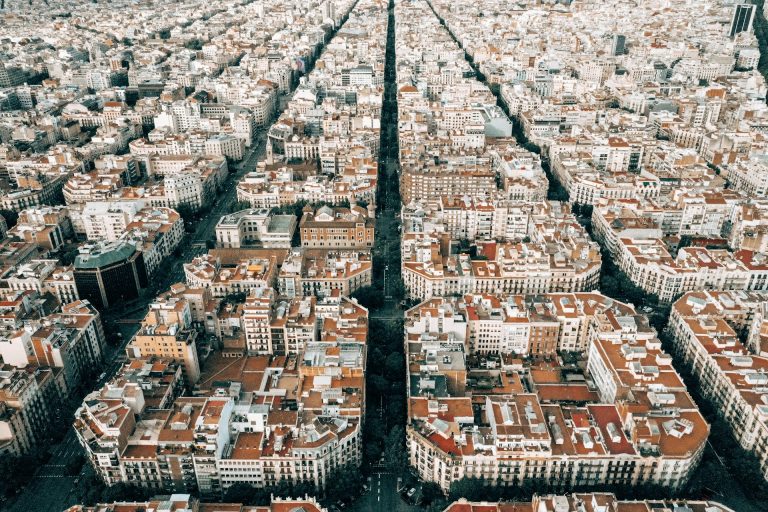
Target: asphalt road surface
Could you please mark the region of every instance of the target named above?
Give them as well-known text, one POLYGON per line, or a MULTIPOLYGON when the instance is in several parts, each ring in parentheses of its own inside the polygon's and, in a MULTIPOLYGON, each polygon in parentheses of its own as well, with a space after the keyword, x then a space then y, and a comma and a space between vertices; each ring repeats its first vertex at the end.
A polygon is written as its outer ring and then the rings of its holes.
POLYGON ((231 205, 236 202, 236 186, 243 176, 249 172, 254 170, 259 159, 263 158, 266 145, 267 131, 261 130, 255 134, 254 140, 250 147, 246 149, 243 160, 237 164, 233 165, 216 201, 208 214, 198 222, 196 231, 190 237, 194 243, 204 243, 215 235, 215 227, 221 216, 227 214, 231 205))
POLYGON ((369 490, 345 509, 351 512, 408 512, 420 510, 418 507, 411 506, 405 503, 400 497, 397 491, 397 477, 386 473, 375 473, 371 475, 371 480, 368 484, 369 490))
POLYGON ((82 450, 76 438, 74 431, 70 427, 62 442, 52 448, 52 455, 48 464, 40 467, 33 478, 9 509, 13 512, 35 512, 60 511, 75 504, 78 495, 75 491, 75 481, 77 477, 65 475, 65 469, 67 464, 78 457, 82 450))

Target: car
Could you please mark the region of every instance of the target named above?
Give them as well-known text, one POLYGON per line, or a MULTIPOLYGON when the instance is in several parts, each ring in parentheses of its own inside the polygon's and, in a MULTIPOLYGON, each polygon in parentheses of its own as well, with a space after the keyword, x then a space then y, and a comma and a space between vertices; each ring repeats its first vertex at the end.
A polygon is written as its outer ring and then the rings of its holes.
POLYGON ((99 376, 98 379, 99 381, 103 380, 106 376, 106 372, 102 372, 99 376))
POLYGON ((416 488, 411 488, 407 493, 407 497, 410 498, 411 498, 415 495, 416 491, 416 488))

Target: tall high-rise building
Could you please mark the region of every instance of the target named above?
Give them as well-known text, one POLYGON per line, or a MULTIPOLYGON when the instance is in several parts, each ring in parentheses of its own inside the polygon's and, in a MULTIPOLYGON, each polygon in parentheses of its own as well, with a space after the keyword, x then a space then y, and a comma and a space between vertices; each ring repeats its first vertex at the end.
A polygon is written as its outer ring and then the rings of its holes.
POLYGON ((326 1, 322 6, 322 11, 324 19, 330 19, 335 21, 335 4, 331 1, 326 1))
POLYGON ((626 36, 619 34, 614 34, 612 41, 612 50, 611 48, 612 55, 616 56, 623 55, 626 51, 626 36))
POLYGON ((24 81, 24 76, 18 68, 7 67, 0 61, 0 87, 13 87, 22 84, 24 81))
POLYGON ((743 32, 747 32, 751 30, 756 12, 756 6, 752 4, 748 4, 743 4, 735 5, 734 13, 729 31, 729 36, 733 37, 737 34, 743 32))

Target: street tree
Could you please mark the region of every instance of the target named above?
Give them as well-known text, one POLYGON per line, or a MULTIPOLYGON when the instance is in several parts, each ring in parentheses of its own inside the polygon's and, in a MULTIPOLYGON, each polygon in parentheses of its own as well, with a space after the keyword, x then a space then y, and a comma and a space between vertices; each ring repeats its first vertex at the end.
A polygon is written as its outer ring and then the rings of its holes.
POLYGON ((390 473, 397 475, 401 475, 407 470, 408 464, 404 430, 401 425, 397 425, 390 430, 385 443, 384 458, 385 466, 390 473))

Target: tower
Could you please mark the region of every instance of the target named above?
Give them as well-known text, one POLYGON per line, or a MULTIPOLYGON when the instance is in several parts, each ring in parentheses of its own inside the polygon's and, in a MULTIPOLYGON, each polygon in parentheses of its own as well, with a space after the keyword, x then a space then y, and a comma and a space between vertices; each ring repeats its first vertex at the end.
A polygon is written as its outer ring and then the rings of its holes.
POLYGON ((623 55, 626 51, 626 36, 619 34, 614 34, 612 41, 612 45, 611 52, 613 56, 618 56, 623 55))
POLYGON ((729 37, 733 37, 739 33, 743 32, 747 32, 751 30, 756 12, 756 6, 752 4, 748 4, 743 4, 735 5, 734 13, 729 31, 729 37))

